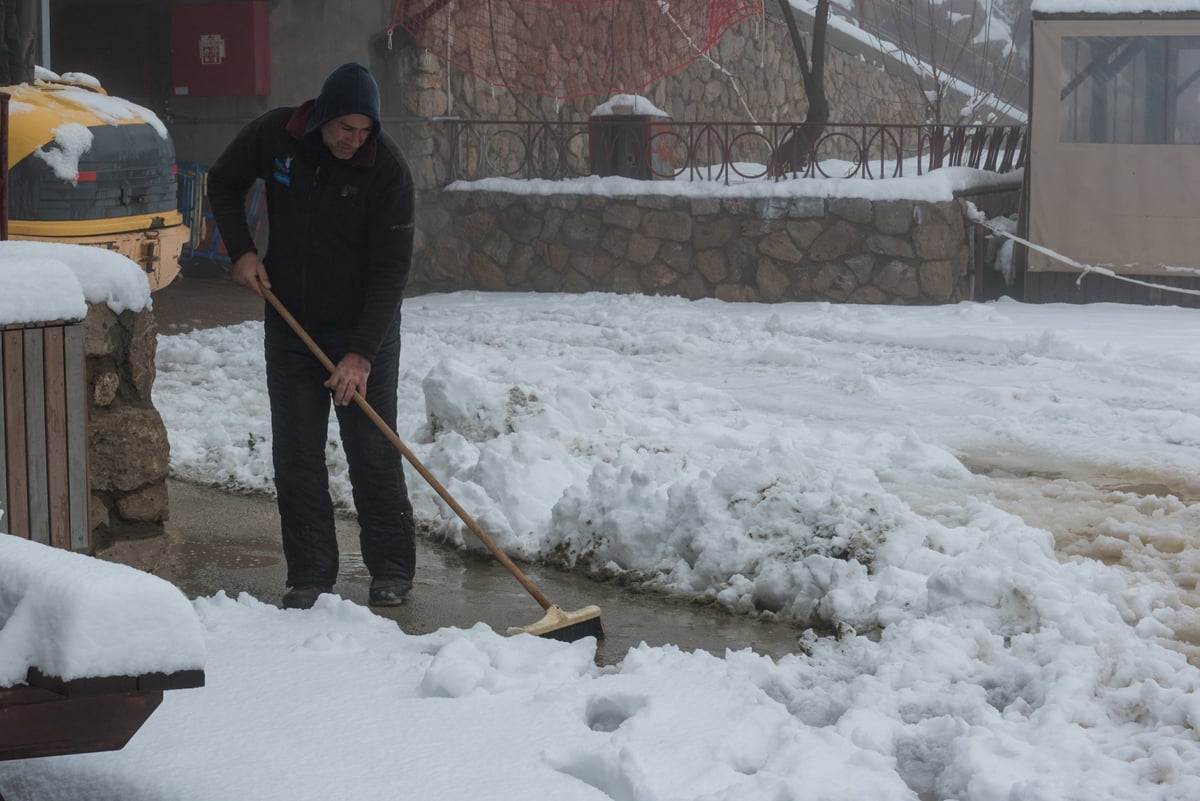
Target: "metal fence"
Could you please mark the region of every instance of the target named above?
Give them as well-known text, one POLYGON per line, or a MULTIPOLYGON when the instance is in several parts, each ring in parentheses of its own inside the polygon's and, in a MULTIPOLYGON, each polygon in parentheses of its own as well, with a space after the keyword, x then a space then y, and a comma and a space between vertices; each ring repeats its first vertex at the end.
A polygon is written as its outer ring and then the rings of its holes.
POLYGON ((497 177, 558 180, 593 175, 613 175, 652 180, 703 180, 727 184, 799 178, 852 178, 873 179, 921 175, 942 167, 965 166, 1001 173, 1021 168, 1025 162, 1026 126, 765 123, 761 124, 682 122, 652 117, 623 118, 611 117, 579 122, 537 122, 447 119, 449 180, 474 180, 497 177))

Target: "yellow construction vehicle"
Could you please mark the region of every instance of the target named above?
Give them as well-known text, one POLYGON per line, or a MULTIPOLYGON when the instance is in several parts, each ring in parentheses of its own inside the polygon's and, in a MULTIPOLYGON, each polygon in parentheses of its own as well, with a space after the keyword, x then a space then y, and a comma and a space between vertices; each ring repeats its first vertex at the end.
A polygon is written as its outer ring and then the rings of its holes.
POLYGON ((175 150, 165 126, 151 110, 106 93, 96 79, 81 73, 58 75, 38 67, 33 82, 0 88, 10 95, 8 119, 9 238, 101 246, 122 253, 145 269, 152 291, 166 286, 178 275, 180 251, 191 235, 178 209, 175 150))

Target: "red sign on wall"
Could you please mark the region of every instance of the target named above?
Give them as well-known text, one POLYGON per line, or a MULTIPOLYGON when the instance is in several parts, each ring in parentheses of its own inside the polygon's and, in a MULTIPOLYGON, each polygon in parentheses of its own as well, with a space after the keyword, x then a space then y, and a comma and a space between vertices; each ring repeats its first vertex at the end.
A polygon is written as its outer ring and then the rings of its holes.
POLYGON ((268 9, 265 0, 249 0, 244 2, 191 3, 172 5, 172 82, 174 94, 180 96, 265 96, 270 94, 269 43, 268 9))

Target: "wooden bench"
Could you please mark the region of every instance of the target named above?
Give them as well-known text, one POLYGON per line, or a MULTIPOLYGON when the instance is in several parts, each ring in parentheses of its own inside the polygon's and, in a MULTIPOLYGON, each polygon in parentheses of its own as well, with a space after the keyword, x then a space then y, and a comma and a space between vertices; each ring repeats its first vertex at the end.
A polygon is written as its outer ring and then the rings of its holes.
POLYGON ((161 703, 164 691, 204 686, 204 672, 200 670, 182 671, 170 674, 152 673, 139 676, 120 676, 62 681, 31 668, 25 684, 0 689, 0 761, 122 749, 161 703))
POLYGON ((88 508, 90 497, 87 444, 87 380, 81 323, 59 322, 0 326, 0 508, 6 509, 4 531, 42 543, 78 551, 90 551, 92 545, 88 508))
POLYGON ((163 701, 165 691, 205 686, 203 627, 186 597, 167 582, 133 568, 0 533, 0 684, 0 761, 117 750, 123 748, 163 701))

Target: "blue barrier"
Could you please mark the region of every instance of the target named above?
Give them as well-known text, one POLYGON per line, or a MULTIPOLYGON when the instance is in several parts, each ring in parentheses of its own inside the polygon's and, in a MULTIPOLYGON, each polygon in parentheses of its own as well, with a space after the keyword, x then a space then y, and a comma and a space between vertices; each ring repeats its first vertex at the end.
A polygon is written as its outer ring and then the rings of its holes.
MULTIPOLYGON (((190 238, 183 246, 181 259, 204 259, 225 263, 230 260, 206 197, 206 187, 208 167, 195 162, 178 162, 178 200, 179 210, 191 232, 190 238)), ((258 242, 265 217, 266 206, 263 181, 259 180, 253 186, 247 196, 247 221, 253 239, 258 242)))

